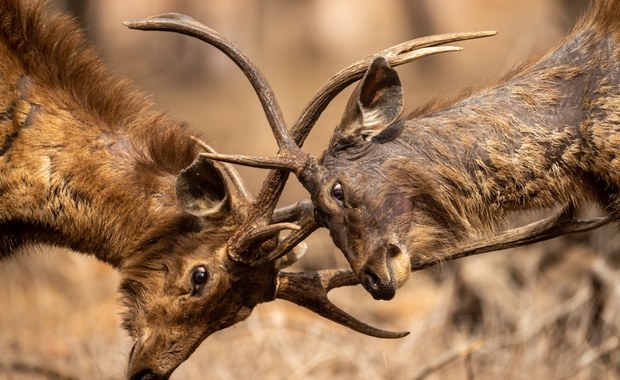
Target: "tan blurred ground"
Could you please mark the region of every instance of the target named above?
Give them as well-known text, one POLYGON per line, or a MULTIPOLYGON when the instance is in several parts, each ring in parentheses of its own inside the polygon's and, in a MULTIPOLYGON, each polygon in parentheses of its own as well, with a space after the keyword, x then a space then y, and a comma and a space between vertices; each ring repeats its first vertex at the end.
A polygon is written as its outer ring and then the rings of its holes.
MULTIPOLYGON (((489 254, 417 273, 392 302, 376 302, 359 289, 338 290, 331 298, 361 318, 386 328, 412 330, 412 335, 398 341, 383 341, 355 334, 283 301, 259 306, 247 321, 206 340, 194 355, 176 371, 172 379, 410 379, 427 377, 431 379, 616 379, 620 370, 619 335, 620 272, 608 264, 620 256, 620 242, 613 228, 498 254, 489 254)), ((501 34, 491 39, 462 43, 466 51, 427 59, 400 68, 409 106, 494 78, 526 58, 543 52, 559 41, 573 21, 577 1, 535 0, 348 1, 342 0, 296 1, 285 0, 233 1, 114 0, 82 2, 56 1, 54 7, 88 4, 82 18, 90 36, 113 68, 153 95, 160 108, 191 124, 218 151, 250 154, 273 154, 276 150, 258 102, 242 74, 217 51, 185 37, 128 30, 121 25, 122 20, 173 11, 187 13, 233 39, 262 69, 279 97, 286 119, 292 123, 304 104, 328 77, 353 61, 410 38, 441 32, 495 29, 501 34)), ((118 276, 102 264, 74 253, 42 248, 0 264, 0 379, 42 379, 60 375, 80 379, 122 379, 130 342, 119 326, 119 305, 116 301, 118 276)), ((346 265, 323 230, 309 239, 309 253, 298 265, 303 269, 346 265)), ((326 112, 307 141, 306 150, 318 155, 326 144, 347 98, 346 92, 326 112)), ((307 196, 293 179, 281 203, 289 203, 307 196)), ((259 170, 239 168, 255 192, 265 173, 259 170)))

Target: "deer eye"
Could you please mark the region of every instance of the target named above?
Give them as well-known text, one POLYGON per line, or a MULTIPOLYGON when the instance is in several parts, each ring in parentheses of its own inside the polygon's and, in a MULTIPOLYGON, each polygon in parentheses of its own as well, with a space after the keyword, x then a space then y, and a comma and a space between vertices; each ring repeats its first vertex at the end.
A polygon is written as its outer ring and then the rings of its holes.
POLYGON ((200 290, 208 280, 209 276, 207 269, 203 266, 197 266, 193 271, 191 277, 192 286, 192 290, 194 293, 200 290))
POLYGON ((338 182, 336 182, 332 188, 331 191, 331 196, 341 205, 343 204, 344 200, 344 191, 342 185, 338 182))

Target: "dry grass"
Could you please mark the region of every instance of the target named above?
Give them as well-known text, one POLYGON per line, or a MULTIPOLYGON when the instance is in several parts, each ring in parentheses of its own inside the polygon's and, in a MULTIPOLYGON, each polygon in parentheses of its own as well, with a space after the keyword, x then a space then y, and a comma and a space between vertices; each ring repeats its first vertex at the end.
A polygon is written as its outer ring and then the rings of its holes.
MULTIPOLYGON (((338 377, 344 379, 441 379, 445 378, 480 379, 510 378, 591 379, 614 379, 620 369, 618 296, 620 271, 613 272, 590 246, 568 241, 463 260, 458 266, 451 265, 414 276, 394 301, 378 303, 358 288, 335 291, 333 300, 363 319, 387 328, 412 330, 411 335, 401 340, 386 341, 365 337, 323 320, 294 305, 278 302, 259 306, 247 321, 211 337, 174 374, 175 379, 213 378, 218 379, 321 379, 338 377)), ((87 378, 110 379, 122 377, 129 341, 120 329, 115 289, 118 278, 113 272, 90 259, 55 251, 5 263, 0 268, 2 302, 0 345, 0 378, 12 379, 49 378, 87 378), (60 262, 66 268, 61 274, 56 267, 60 262)))
MULTIPOLYGON (((476 379, 616 379, 620 370, 620 271, 609 264, 619 260, 619 239, 613 229, 574 238, 566 238, 509 252, 489 254, 415 274, 393 302, 375 302, 359 288, 334 291, 333 300, 362 319, 385 328, 412 331, 409 337, 389 342, 361 336, 282 301, 259 306, 247 321, 210 337, 175 373, 173 379, 476 379)), ((401 1, 380 2, 361 10, 357 2, 266 2, 262 3, 234 2, 206 7, 195 1, 185 11, 232 36, 265 71, 282 103, 287 120, 292 120, 303 104, 328 76, 351 61, 420 33, 497 28, 501 34, 493 40, 466 43, 466 52, 414 64, 401 69, 409 104, 417 103, 433 94, 456 91, 479 78, 494 77, 534 52, 543 52, 562 36, 560 0, 488 2, 480 0, 460 0, 445 9, 426 1, 428 14, 404 17, 401 1)), ((120 305, 116 302, 117 274, 95 260, 60 250, 41 249, 0 264, 0 379, 122 379, 130 342, 119 326, 120 305)), ((251 154, 271 154, 276 150, 257 102, 243 77, 225 61, 196 42, 177 46, 180 40, 171 36, 125 31, 119 21, 175 9, 165 1, 96 2, 91 15, 90 31, 112 66, 155 95, 156 101, 178 118, 186 120, 221 151, 251 154), (175 61, 168 61, 160 46, 173 49, 175 61)), ((346 265, 323 231, 309 240, 310 252, 299 264, 300 269, 346 265)), ((323 118, 307 143, 309 152, 321 152, 347 96, 340 96, 323 118)), ((264 172, 242 168, 251 188, 257 190, 264 172)), ((283 202, 291 202, 306 196, 292 180, 283 202)))

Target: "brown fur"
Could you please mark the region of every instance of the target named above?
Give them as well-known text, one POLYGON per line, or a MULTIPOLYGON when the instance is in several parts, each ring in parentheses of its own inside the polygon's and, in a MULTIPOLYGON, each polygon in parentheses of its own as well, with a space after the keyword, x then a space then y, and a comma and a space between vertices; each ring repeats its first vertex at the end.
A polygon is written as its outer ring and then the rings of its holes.
POLYGON ((181 124, 154 110, 145 96, 109 73, 74 23, 65 16, 46 13, 44 4, 34 1, 5 0, 0 7, 0 259, 14 255, 20 248, 35 244, 57 245, 94 256, 118 269, 122 276, 123 303, 128 307, 123 323, 135 342, 130 358, 128 377, 166 378, 210 334, 247 317, 256 303, 273 298, 275 277, 273 263, 254 268, 234 262, 228 258, 227 242, 245 214, 234 209, 223 177, 211 163, 195 159, 199 152, 181 124), (224 205, 223 212, 206 217, 194 216, 178 202, 178 178, 185 178, 185 200, 200 196, 201 205, 224 205), (193 286, 192 273, 200 265, 208 271, 208 282, 202 287, 193 286), (207 179, 207 183, 192 183, 198 177, 207 179))
POLYGON ((344 205, 338 206, 327 190, 312 195, 321 223, 330 229, 334 241, 345 254, 369 291, 378 298, 390 298, 398 281, 390 260, 401 252, 412 258, 439 255, 442 251, 465 239, 489 234, 503 224, 506 216, 515 211, 549 208, 559 205, 577 205, 589 200, 596 201, 616 219, 620 220, 620 89, 620 3, 612 0, 602 0, 596 2, 562 43, 538 60, 525 63, 491 86, 474 92, 468 90, 455 99, 430 104, 400 120, 390 119, 400 102, 400 86, 398 79, 389 80, 385 86, 374 85, 382 80, 375 78, 387 69, 379 63, 373 64, 353 96, 322 160, 326 170, 323 187, 328 189, 338 182, 344 187, 344 205), (364 126, 366 114, 373 117, 373 126, 364 126), (375 123, 382 110, 385 114, 382 124, 375 123), (381 107, 366 103, 364 99, 371 99, 381 107), (391 246, 393 254, 386 254, 386 248, 391 246))

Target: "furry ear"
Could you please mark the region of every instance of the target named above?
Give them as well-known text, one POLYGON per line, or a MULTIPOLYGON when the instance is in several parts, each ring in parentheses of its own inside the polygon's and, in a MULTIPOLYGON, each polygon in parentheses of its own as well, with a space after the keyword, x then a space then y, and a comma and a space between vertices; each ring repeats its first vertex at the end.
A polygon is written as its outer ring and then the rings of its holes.
POLYGON ((403 104, 403 92, 398 74, 388 63, 384 57, 376 57, 367 70, 363 78, 351 95, 340 124, 335 131, 339 138, 360 138, 367 141, 394 122, 401 113, 403 104))
POLYGON ((184 210, 190 214, 201 217, 207 217, 216 218, 228 211, 229 205, 229 196, 225 181, 221 173, 210 160, 199 156, 191 165, 181 171, 176 180, 176 196, 179 203, 184 210))

